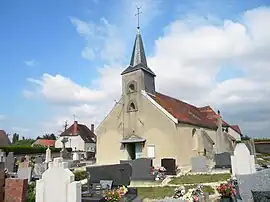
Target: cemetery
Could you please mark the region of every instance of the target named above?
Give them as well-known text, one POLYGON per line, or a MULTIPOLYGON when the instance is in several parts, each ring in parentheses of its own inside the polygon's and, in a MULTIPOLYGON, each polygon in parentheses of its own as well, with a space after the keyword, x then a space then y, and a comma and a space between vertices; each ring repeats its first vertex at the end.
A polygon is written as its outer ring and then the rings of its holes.
POLYGON ((205 166, 203 157, 197 157, 192 160, 192 167, 190 171, 182 171, 175 166, 173 159, 165 159, 163 165, 165 167, 153 168, 152 163, 152 159, 144 158, 127 161, 120 161, 119 164, 105 165, 91 165, 86 163, 78 156, 70 153, 63 147, 59 157, 52 158, 51 149, 47 148, 43 157, 36 157, 24 156, 18 165, 15 164, 15 158, 13 152, 1 152, 0 175, 0 181, 1 185, 0 194, 0 201, 11 202, 79 202, 102 201, 195 201, 226 201, 228 199, 236 201, 250 202, 255 201, 270 201, 270 168, 256 164, 256 160, 244 143, 238 143, 235 148, 233 155, 229 155, 226 153, 216 154, 215 159, 216 165, 212 168, 205 166), (12 190, 16 189, 16 195, 12 190))

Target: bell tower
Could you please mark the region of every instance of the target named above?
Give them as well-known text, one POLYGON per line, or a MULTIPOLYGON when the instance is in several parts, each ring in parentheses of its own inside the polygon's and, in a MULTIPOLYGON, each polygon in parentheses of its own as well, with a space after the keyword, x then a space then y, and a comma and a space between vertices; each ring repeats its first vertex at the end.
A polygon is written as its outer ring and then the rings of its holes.
POLYGON ((142 37, 140 31, 139 20, 139 16, 141 12, 139 12, 139 8, 137 8, 139 13, 135 14, 138 16, 138 21, 137 32, 134 44, 129 66, 121 73, 122 77, 122 93, 124 104, 125 110, 124 108, 125 114, 125 134, 136 134, 137 128, 138 114, 140 113, 141 93, 142 89, 148 93, 153 94, 155 93, 155 74, 148 66, 144 48, 142 37))

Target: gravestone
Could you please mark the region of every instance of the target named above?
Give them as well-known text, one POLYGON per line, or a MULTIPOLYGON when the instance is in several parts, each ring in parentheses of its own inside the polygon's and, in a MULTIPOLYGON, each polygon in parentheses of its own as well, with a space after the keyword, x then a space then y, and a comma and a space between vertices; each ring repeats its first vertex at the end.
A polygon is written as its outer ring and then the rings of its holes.
POLYGON ((33 171, 33 175, 36 177, 41 178, 42 174, 45 172, 48 167, 47 163, 35 163, 33 171))
POLYGON ((89 184, 96 183, 100 183, 101 180, 108 180, 113 181, 113 186, 123 186, 121 185, 128 186, 130 183, 132 171, 132 168, 130 164, 111 164, 113 165, 95 166, 87 167, 86 169, 89 176, 90 176, 89 183, 89 184))
POLYGON ((18 177, 18 179, 27 179, 29 183, 30 181, 31 183, 32 175, 32 168, 30 167, 26 167, 28 168, 19 168, 17 173, 18 177))
POLYGON ((255 198, 253 198, 252 193, 252 192, 256 192, 255 195, 255 197, 260 197, 259 194, 263 195, 268 194, 269 197, 270 191, 270 169, 264 169, 266 170, 258 171, 258 172, 246 175, 236 175, 237 181, 238 181, 239 191, 240 194, 243 202, 251 202, 255 201, 255 198))
POLYGON ((0 151, 0 162, 5 162, 6 154, 7 153, 1 150, 0 151))
POLYGON ((14 166, 15 160, 13 152, 9 152, 6 159, 5 166, 8 170, 8 172, 14 172, 14 166))
POLYGON ((155 176, 152 173, 152 159, 146 158, 139 158, 141 159, 129 160, 122 160, 121 159, 120 164, 127 164, 127 163, 131 165, 132 169, 131 181, 132 180, 155 180, 155 176))
POLYGON ((36 202, 81 202, 81 183, 75 181, 75 177, 73 173, 67 168, 67 163, 63 162, 63 158, 54 158, 54 161, 49 163, 49 167, 42 175, 42 179, 38 180, 36 186, 36 202))
POLYGON ((216 163, 215 168, 231 168, 231 154, 229 152, 225 152, 223 153, 215 154, 215 161, 216 163))
POLYGON ((234 176, 237 175, 242 175, 254 173, 256 172, 255 164, 255 160, 253 155, 250 155, 250 152, 246 146, 245 143, 238 143, 235 148, 233 157, 232 155, 231 157, 232 169, 232 173, 234 176))
POLYGON ((176 163, 175 159, 169 158, 163 158, 165 159, 161 159, 161 166, 165 168, 166 170, 166 174, 169 175, 176 175, 176 163))
POLYGON ((19 168, 28 168, 30 164, 30 162, 28 161, 24 161, 19 163, 19 168))
POLYGON ((35 163, 39 164, 37 163, 43 163, 43 158, 41 157, 36 157, 35 162, 35 163))
POLYGON ((206 172, 208 171, 206 157, 204 156, 197 156, 199 157, 195 157, 191 158, 192 170, 190 171, 195 172, 206 172))
POLYGON ((5 182, 5 202, 27 202, 27 194, 28 184, 27 179, 21 179, 11 178, 7 178, 5 182))
POLYGON ((4 201, 4 191, 5 177, 5 173, 4 171, 5 167, 4 162, 0 162, 0 201, 4 201))

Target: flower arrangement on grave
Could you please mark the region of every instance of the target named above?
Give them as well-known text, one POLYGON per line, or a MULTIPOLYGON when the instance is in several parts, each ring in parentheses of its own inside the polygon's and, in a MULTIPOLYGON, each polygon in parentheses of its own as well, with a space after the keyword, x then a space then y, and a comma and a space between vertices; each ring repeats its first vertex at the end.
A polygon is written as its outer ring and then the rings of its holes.
POLYGON ((184 186, 180 186, 180 187, 175 188, 174 193, 172 197, 173 198, 178 199, 184 196, 185 192, 185 187, 184 186))
POLYGON ((105 191, 105 200, 109 202, 115 202, 121 199, 128 191, 128 189, 124 186, 120 187, 119 188, 105 191))
POLYGON ((185 187, 183 186, 181 186, 175 189, 175 194, 174 192, 173 198, 180 199, 184 200, 188 202, 195 202, 199 201, 199 197, 204 195, 202 190, 203 186, 202 185, 198 185, 196 188, 190 189, 189 188, 188 192, 185 192, 185 187))
POLYGON ((222 198, 230 198, 234 196, 235 194, 235 187, 232 183, 228 182, 227 183, 223 183, 221 184, 217 187, 217 191, 218 191, 222 198))
POLYGON ((152 167, 151 173, 154 175, 155 175, 155 180, 159 181, 157 180, 163 180, 165 178, 165 174, 166 170, 164 167, 156 167, 158 168, 152 167))

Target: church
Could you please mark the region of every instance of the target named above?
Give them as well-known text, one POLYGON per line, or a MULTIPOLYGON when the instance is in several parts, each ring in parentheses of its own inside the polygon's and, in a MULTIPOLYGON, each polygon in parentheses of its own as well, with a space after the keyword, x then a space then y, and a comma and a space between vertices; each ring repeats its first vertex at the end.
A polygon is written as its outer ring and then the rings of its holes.
POLYGON ((198 156, 206 156, 209 162, 213 162, 214 153, 232 152, 237 141, 240 141, 242 135, 238 126, 228 124, 222 118, 219 111, 215 112, 210 106, 197 107, 156 91, 155 84, 155 74, 148 65, 143 43, 142 37, 138 28, 129 65, 122 73, 122 95, 119 101, 101 123, 96 130, 97 139, 96 152, 97 165, 114 164, 121 162, 119 160, 129 160, 141 158, 153 158, 153 166, 160 166, 162 158, 175 158, 178 168, 191 167, 191 158, 198 156))

